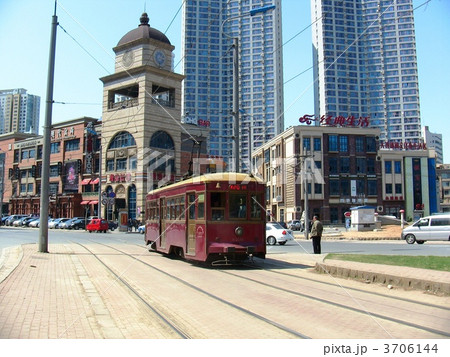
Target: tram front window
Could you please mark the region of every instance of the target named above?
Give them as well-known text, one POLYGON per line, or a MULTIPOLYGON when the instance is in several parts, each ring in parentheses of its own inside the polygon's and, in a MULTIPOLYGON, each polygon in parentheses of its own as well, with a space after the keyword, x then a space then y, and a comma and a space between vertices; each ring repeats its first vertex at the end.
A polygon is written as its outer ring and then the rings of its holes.
POLYGON ((219 192, 212 192, 211 195, 211 208, 212 220, 223 220, 224 218, 225 206, 225 193, 219 192))
POLYGON ((247 214, 246 199, 247 195, 245 194, 230 194, 229 205, 229 215, 231 219, 234 218, 239 218, 243 219, 246 218, 247 214))
POLYGON ((260 195, 252 195, 251 198, 250 202, 251 210, 251 218, 254 219, 260 219, 261 217, 261 207, 263 207, 262 204, 262 196, 260 195))

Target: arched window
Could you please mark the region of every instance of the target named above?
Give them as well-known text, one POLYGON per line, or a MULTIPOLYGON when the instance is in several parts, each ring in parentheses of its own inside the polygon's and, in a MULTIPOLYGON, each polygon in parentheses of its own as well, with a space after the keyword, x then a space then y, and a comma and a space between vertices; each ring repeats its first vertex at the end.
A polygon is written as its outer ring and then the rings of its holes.
POLYGON ((125 131, 122 131, 115 135, 111 141, 109 145, 108 149, 112 149, 128 147, 132 146, 136 146, 136 143, 134 137, 129 133, 125 131))
POLYGON ((169 167, 171 173, 175 173, 175 148, 174 141, 168 133, 164 131, 156 131, 152 136, 150 140, 150 148, 159 153, 159 155, 153 155, 149 163, 149 168, 154 171, 165 172, 167 167, 169 167))
POLYGON ((169 150, 173 150, 175 149, 173 140, 169 134, 167 132, 163 131, 156 131, 152 136, 150 142, 150 147, 153 148, 157 148, 169 150))

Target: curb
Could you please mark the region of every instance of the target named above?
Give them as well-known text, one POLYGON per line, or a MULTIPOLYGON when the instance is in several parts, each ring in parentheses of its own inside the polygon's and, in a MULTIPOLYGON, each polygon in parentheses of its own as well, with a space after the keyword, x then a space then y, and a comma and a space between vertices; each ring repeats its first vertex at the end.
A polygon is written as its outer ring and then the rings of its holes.
POLYGON ((23 250, 21 246, 15 246, 11 247, 5 248, 1 250, 0 263, 0 284, 14 271, 21 261, 23 257, 23 250))
POLYGON ((367 263, 361 264, 353 262, 344 262, 329 260, 325 263, 316 263, 314 270, 319 273, 333 275, 331 276, 357 280, 367 283, 379 283, 385 285, 389 288, 398 287, 406 289, 419 290, 438 295, 450 295, 450 273, 446 272, 442 272, 430 271, 428 275, 433 274, 437 275, 437 278, 423 277, 423 274, 416 274, 423 278, 416 278, 414 272, 423 272, 424 270, 428 273, 427 269, 422 269, 401 267, 397 267, 367 263), (395 269, 397 273, 390 273, 386 271, 395 269))

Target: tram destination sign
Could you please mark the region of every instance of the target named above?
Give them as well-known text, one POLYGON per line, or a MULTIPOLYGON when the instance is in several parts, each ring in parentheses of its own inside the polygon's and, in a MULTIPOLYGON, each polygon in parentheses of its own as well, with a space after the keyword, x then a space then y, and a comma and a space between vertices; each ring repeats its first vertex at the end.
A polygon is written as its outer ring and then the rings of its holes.
POLYGON ((248 189, 248 185, 240 184, 230 184, 229 186, 229 190, 236 191, 244 191, 248 189))

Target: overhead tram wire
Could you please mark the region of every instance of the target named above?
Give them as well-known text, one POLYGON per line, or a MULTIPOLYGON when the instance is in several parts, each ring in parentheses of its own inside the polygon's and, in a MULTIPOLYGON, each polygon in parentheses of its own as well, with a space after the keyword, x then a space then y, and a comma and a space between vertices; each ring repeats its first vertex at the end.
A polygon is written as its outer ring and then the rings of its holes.
POLYGON ((106 71, 108 75, 112 74, 88 51, 70 34, 67 31, 59 22, 58 25, 76 44, 85 52, 99 65, 106 71))

